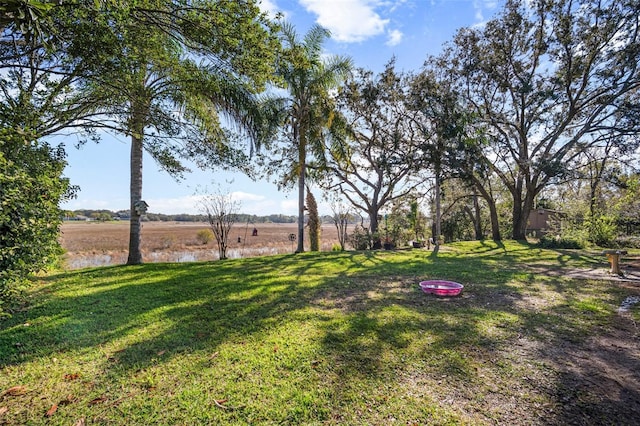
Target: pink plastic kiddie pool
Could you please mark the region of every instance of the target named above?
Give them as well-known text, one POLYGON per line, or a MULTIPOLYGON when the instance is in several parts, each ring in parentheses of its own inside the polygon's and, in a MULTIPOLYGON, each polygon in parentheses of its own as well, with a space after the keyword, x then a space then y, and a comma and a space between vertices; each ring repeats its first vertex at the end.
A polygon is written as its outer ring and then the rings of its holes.
POLYGON ((440 296, 454 296, 459 295, 464 287, 463 285, 456 282, 440 280, 421 281, 419 284, 423 292, 427 293, 431 293, 440 296))

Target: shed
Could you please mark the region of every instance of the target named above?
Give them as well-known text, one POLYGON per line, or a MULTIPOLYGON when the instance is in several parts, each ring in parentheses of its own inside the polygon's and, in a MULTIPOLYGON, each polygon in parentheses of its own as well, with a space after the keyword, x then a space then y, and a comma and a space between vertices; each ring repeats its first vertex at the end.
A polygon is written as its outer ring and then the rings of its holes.
POLYGON ((551 209, 539 208, 531 211, 528 219, 527 234, 539 238, 553 230, 558 230, 562 228, 562 218, 566 216, 563 212, 551 209))

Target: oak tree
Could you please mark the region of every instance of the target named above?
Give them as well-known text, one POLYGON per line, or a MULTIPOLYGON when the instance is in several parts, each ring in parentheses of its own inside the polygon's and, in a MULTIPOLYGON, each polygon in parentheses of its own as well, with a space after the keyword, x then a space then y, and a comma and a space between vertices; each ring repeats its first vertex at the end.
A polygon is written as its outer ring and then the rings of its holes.
POLYGON ((484 129, 488 144, 482 151, 483 161, 497 175, 512 197, 513 238, 524 240, 528 217, 537 196, 547 186, 564 176, 576 157, 595 147, 603 134, 616 135, 623 144, 634 140, 626 137, 636 133, 638 126, 638 101, 640 82, 639 56, 640 52, 640 3, 623 0, 600 1, 540 0, 531 2, 509 0, 500 16, 480 28, 461 29, 443 56, 450 65, 448 71, 455 75, 458 92, 464 95, 466 107, 475 113, 484 129))
MULTIPOLYGON (((423 181, 417 172, 421 154, 417 145, 418 135, 410 126, 405 105, 406 94, 404 77, 395 70, 395 65, 392 60, 379 75, 374 75, 371 71, 360 69, 345 83, 338 97, 339 109, 345 121, 345 132, 334 132, 333 137, 325 140, 325 146, 323 170, 327 172, 322 184, 326 189, 339 191, 354 208, 364 212, 369 220, 369 232, 377 235, 381 212, 395 201, 415 192, 423 181)), ((377 248, 382 245, 379 239, 373 244, 377 248)))

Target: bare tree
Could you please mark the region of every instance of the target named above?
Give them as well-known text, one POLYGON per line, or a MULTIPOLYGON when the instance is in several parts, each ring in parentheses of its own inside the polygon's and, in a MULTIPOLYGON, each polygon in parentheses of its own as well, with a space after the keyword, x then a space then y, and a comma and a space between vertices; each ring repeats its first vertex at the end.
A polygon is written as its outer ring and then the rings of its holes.
POLYGON ((233 199, 231 194, 219 191, 214 194, 205 194, 200 201, 200 210, 206 215, 210 226, 213 232, 218 246, 219 256, 221 260, 226 259, 229 235, 232 227, 236 220, 241 206, 240 202, 233 199))
POLYGON ((338 234, 338 240, 342 251, 345 250, 348 233, 348 225, 351 214, 348 208, 341 202, 337 202, 333 203, 331 207, 333 214, 332 218, 338 234))

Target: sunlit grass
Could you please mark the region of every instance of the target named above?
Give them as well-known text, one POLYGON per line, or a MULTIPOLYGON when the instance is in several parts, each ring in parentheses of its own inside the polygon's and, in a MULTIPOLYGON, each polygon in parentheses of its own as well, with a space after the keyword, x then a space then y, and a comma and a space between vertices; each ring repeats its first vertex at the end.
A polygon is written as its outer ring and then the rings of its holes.
POLYGON ((544 391, 556 377, 541 349, 562 341, 580 342, 610 325, 617 315, 616 308, 630 290, 601 281, 571 280, 530 270, 531 265, 559 268, 593 267, 604 261, 583 252, 543 250, 513 241, 500 244, 487 242, 447 245, 437 256, 426 250, 365 253, 352 252, 291 255, 189 264, 153 264, 131 267, 109 267, 53 274, 34 285, 24 310, 0 325, 0 421, 9 424, 271 424, 488 424, 521 415, 524 423, 534 423, 560 405, 552 392, 544 391), (421 293, 418 281, 437 278, 458 281, 466 285, 461 297, 441 298, 421 293), (495 406, 496 399, 514 400, 514 405, 495 406))

